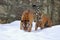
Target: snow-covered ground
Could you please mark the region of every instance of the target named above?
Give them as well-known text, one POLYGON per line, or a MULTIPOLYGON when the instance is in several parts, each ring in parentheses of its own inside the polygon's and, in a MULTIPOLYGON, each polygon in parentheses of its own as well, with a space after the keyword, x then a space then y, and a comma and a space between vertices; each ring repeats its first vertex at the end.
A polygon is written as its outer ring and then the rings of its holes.
POLYGON ((24 30, 20 30, 20 21, 15 21, 9 24, 0 24, 0 40, 60 40, 60 25, 53 26, 50 28, 46 28, 42 30, 38 29, 37 31, 34 30, 35 24, 33 21, 33 27, 31 32, 25 32, 24 30))

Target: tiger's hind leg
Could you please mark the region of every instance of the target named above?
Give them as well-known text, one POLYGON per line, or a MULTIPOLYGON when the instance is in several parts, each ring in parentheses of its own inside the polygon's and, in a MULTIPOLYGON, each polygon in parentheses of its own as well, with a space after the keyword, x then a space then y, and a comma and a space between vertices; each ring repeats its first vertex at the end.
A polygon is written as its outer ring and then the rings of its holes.
POLYGON ((51 27, 52 25, 52 21, 50 19, 48 22, 48 26, 51 27))
POLYGON ((41 25, 41 29, 44 29, 45 28, 44 24, 45 26, 45 22, 42 22, 41 25))

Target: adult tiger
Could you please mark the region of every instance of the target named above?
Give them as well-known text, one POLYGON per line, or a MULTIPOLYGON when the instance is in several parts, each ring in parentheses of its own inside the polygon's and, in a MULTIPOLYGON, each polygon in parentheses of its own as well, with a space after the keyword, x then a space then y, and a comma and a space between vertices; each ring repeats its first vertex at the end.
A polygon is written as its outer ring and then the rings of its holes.
POLYGON ((21 18, 20 29, 22 29, 26 31, 30 32, 32 27, 32 23, 34 19, 34 15, 33 14, 34 12, 30 10, 25 10, 23 13, 21 18))
POLYGON ((40 21, 38 21, 37 20, 35 29, 36 31, 39 26, 41 29, 48 27, 51 27, 52 25, 52 19, 51 21, 50 17, 47 17, 49 16, 45 14, 41 14, 40 17, 41 17, 40 21))

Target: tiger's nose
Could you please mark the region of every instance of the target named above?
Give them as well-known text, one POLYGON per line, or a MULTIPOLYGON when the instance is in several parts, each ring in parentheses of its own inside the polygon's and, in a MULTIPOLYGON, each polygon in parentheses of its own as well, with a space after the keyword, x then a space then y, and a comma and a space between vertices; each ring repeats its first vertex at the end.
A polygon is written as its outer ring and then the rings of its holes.
POLYGON ((27 29, 27 27, 24 27, 25 32, 27 29))

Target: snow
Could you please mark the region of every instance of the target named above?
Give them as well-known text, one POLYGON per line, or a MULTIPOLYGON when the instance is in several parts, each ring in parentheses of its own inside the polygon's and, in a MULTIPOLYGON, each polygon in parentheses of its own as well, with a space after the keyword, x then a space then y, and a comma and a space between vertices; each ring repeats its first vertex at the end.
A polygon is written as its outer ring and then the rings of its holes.
POLYGON ((60 40, 60 25, 56 25, 51 27, 52 28, 46 28, 42 30, 38 29, 37 31, 34 30, 35 26, 35 22, 33 22, 33 24, 32 31, 30 32, 25 32, 24 30, 20 30, 20 21, 14 21, 14 22, 7 24, 0 24, 0 40, 60 40))

